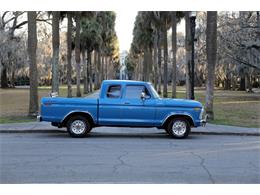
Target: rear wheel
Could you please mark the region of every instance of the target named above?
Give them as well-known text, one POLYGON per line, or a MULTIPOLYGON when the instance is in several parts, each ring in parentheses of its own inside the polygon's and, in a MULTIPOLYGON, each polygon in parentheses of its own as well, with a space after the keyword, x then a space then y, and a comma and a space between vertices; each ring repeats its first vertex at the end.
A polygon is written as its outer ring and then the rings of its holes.
POLYGON ((75 137, 86 137, 86 136, 91 130, 91 125, 88 120, 84 117, 79 115, 80 116, 73 116, 68 120, 67 125, 67 130, 70 135, 70 136, 75 137))
POLYGON ((166 128, 166 130, 171 137, 174 138, 181 139, 185 138, 189 135, 190 131, 190 125, 188 121, 184 118, 173 118, 175 119, 171 119, 171 120, 168 124, 166 128))

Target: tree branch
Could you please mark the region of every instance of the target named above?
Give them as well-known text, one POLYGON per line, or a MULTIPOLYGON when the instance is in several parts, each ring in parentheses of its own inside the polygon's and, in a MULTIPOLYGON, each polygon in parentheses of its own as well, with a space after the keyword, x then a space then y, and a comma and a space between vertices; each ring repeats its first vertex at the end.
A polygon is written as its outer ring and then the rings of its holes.
MULTIPOLYGON (((4 28, 5 26, 5 25, 14 20, 17 20, 19 16, 20 16, 26 12, 13 12, 13 14, 14 16, 10 18, 6 21, 4 21, 4 19, 5 15, 9 12, 5 12, 2 17, 3 25, 4 28)), ((12 28, 9 29, 14 29, 14 24, 12 28)), ((17 23, 15 22, 14 22, 15 24, 17 23)))
POLYGON ((18 29, 24 25, 28 23, 28 21, 24 21, 19 24, 13 27, 13 29, 18 29))
POLYGON ((6 13, 5 11, 2 17, 3 22, 4 20, 5 15, 10 11, 6 11, 6 13))
POLYGON ((247 66, 253 68, 254 68, 260 71, 260 68, 259 67, 245 61, 244 60, 233 57, 231 54, 227 53, 228 56, 232 58, 230 59, 232 59, 247 66))
POLYGON ((3 19, 3 26, 4 26, 8 23, 15 19, 15 17, 10 18, 9 20, 5 21, 3 19))
POLYGON ((36 21, 43 22, 47 23, 47 24, 51 25, 53 24, 48 21, 52 19, 36 19, 36 21))

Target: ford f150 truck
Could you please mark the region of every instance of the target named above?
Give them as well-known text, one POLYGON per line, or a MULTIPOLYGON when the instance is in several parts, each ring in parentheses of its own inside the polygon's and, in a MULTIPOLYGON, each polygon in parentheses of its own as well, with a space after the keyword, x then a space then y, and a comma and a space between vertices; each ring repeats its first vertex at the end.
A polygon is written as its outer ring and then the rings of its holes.
POLYGON ((94 99, 88 98, 74 98, 52 97, 45 97, 41 99, 41 111, 38 120, 51 122, 52 126, 62 127, 66 127, 69 134, 73 137, 84 137, 90 132, 93 127, 104 126, 109 126, 144 127, 156 127, 160 129, 164 129, 172 138, 184 138, 189 135, 191 127, 196 127, 205 125, 206 121, 203 117, 204 110, 201 103, 197 101, 185 99, 180 99, 160 98, 160 97, 154 88, 151 83, 139 81, 121 80, 106 80, 102 82, 99 98, 94 99))

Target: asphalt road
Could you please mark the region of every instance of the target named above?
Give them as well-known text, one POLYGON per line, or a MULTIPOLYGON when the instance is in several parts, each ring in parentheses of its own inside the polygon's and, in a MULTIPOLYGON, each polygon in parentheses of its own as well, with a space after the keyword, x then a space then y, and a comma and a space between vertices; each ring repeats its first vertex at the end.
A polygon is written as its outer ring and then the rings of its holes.
POLYGON ((67 133, 0 133, 0 183, 260 183, 260 136, 254 136, 208 135, 192 134, 188 139, 182 140, 171 139, 162 131, 151 129, 108 128, 97 128, 92 131, 89 137, 80 139, 72 138, 68 137, 67 133))

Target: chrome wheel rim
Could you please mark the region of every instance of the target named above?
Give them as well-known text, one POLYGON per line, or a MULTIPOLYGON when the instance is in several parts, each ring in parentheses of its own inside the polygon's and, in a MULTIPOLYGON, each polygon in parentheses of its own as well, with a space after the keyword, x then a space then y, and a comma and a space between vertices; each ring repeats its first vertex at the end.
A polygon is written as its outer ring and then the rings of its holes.
POLYGON ((183 136, 185 134, 187 127, 186 123, 183 121, 178 120, 174 122, 172 126, 172 131, 175 135, 179 136, 183 136))
POLYGON ((85 131, 86 127, 86 124, 81 120, 76 120, 72 122, 71 127, 71 131, 76 134, 81 134, 85 131))

